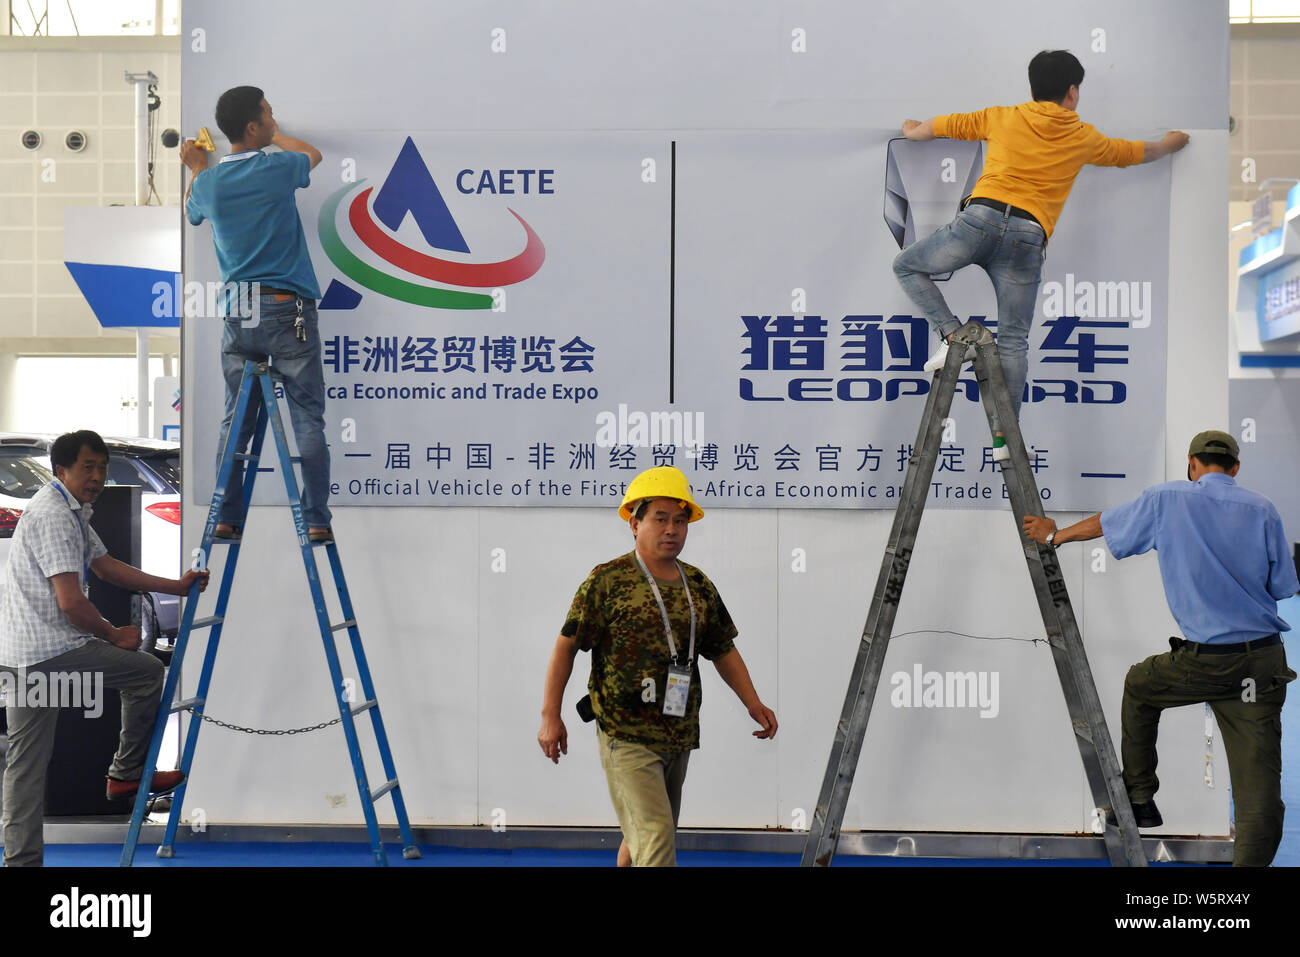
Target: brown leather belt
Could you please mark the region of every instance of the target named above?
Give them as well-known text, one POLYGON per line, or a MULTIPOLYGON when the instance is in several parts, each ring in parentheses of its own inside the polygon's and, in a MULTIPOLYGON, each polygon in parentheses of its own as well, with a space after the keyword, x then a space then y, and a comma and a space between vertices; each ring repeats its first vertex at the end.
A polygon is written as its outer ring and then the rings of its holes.
POLYGON ((260 294, 264 296, 270 295, 274 297, 274 301, 279 302, 299 298, 299 294, 295 291, 266 285, 260 285, 260 294))

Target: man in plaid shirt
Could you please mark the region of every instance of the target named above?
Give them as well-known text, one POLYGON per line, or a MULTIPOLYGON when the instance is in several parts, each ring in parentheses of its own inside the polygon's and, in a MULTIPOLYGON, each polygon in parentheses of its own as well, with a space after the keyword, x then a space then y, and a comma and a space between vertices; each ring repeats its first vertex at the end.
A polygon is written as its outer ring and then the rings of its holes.
MULTIPOLYGON (((108 772, 107 797, 126 800, 137 793, 163 683, 163 666, 157 658, 138 651, 141 636, 137 626, 116 627, 102 617, 84 592, 90 570, 106 582, 130 590, 186 595, 194 584, 205 589, 209 572, 190 570, 180 580, 158 578, 110 557, 96 532, 90 527, 91 505, 105 486, 109 452, 100 436, 88 430, 59 436, 49 453, 57 478, 33 497, 17 523, 6 571, 6 587, 0 599, 0 670, 7 686, 8 750, 3 782, 4 866, 40 866, 43 862, 43 802, 47 768, 52 755, 59 705, 54 689, 69 690, 68 676, 102 676, 102 685, 120 690, 122 730, 118 748, 108 772), (52 691, 29 696, 29 685, 52 691)), ((154 774, 150 791, 163 792, 176 788, 184 776, 178 770, 154 774)))

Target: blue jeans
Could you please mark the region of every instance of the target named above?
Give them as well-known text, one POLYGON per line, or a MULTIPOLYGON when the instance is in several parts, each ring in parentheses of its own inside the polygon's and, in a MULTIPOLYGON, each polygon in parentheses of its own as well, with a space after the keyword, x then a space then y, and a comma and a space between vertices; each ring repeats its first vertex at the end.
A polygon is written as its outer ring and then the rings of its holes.
POLYGON ((1028 369, 1028 338, 1033 320, 1046 247, 1045 231, 1038 224, 983 205, 968 205, 951 223, 899 253, 892 266, 901 286, 940 338, 945 338, 963 324, 953 314, 931 276, 975 264, 983 268, 992 282, 998 306, 997 343, 1003 369, 1017 419, 1019 415, 1028 369))
MULTIPOLYGON (((238 317, 225 319, 222 343, 222 367, 226 385, 225 412, 217 447, 218 467, 232 420, 246 360, 272 361, 272 375, 283 384, 301 463, 301 499, 305 521, 310 528, 329 528, 331 516, 328 506, 330 461, 324 433, 324 386, 321 350, 315 302, 307 299, 276 302, 272 294, 262 295, 258 323, 245 328, 238 317), (294 328, 300 302, 305 323, 306 342, 297 340, 294 328)), ((242 492, 243 462, 235 460, 219 521, 225 524, 239 524, 242 492)), ((236 451, 246 451, 256 423, 255 404, 261 400, 260 386, 255 380, 250 395, 250 413, 246 415, 237 439, 236 451)), ((264 446, 264 453, 272 454, 272 439, 264 446)))

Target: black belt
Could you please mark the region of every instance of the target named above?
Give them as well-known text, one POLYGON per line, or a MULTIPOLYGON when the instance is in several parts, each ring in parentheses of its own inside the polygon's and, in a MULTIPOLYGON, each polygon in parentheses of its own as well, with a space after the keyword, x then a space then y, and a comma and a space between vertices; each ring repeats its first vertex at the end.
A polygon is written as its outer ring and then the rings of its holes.
POLYGON ((1244 642, 1227 644, 1221 643, 1197 643, 1174 637, 1170 638, 1171 649, 1176 650, 1180 647, 1187 646, 1196 654, 1218 654, 1241 653, 1267 648, 1280 644, 1282 640, 1279 634, 1274 634, 1263 638, 1244 642))
POLYGON ((976 204, 989 207, 1001 212, 1009 212, 1011 216, 1028 220, 1041 227, 1041 225, 1033 214, 1023 209, 1009 205, 1003 202, 983 197, 973 197, 968 199, 964 205, 976 204))

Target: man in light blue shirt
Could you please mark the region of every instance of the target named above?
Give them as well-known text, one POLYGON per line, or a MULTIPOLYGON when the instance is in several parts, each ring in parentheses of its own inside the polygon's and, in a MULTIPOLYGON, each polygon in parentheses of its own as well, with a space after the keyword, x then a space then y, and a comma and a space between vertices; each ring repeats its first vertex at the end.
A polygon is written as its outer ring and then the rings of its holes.
POLYGON ((1104 536, 1111 553, 1118 559, 1156 549, 1169 608, 1187 639, 1170 638, 1171 651, 1134 665, 1126 677, 1122 707, 1122 750, 1125 782, 1139 828, 1163 824, 1152 797, 1158 788, 1156 738, 1162 709, 1208 701, 1216 714, 1229 764, 1236 819, 1234 866, 1268 866, 1280 842, 1285 808, 1280 795, 1281 749, 1280 710, 1295 672, 1288 668, 1280 634, 1291 626, 1277 614, 1277 602, 1300 591, 1295 566, 1278 512, 1265 497, 1237 486, 1234 479, 1240 467, 1238 444, 1230 434, 1209 430, 1196 435, 1189 446, 1188 482, 1170 482, 1147 489, 1139 498, 1058 531, 1052 519, 1026 516, 1023 527, 1030 540, 1052 546, 1104 536))
MULTIPOLYGON (((228 90, 217 100, 217 124, 230 140, 233 151, 209 171, 206 152, 189 139, 181 148, 181 159, 193 172, 185 207, 192 226, 209 220, 223 283, 256 285, 256 322, 246 323, 227 306, 222 341, 222 364, 226 387, 225 414, 218 444, 218 463, 231 425, 246 358, 273 362, 273 374, 283 382, 301 462, 303 511, 312 541, 331 541, 329 496, 329 453, 324 433, 324 381, 316 309, 319 292, 296 203, 295 190, 309 186, 309 173, 322 159, 320 152, 303 141, 282 134, 261 89, 245 85, 228 90), (262 152, 274 144, 280 152, 262 152)), ((243 462, 235 460, 216 535, 225 539, 240 538, 243 462)), ((249 414, 237 438, 237 452, 246 450, 256 420, 249 414)), ((255 382, 250 400, 259 402, 260 390, 255 382)))

